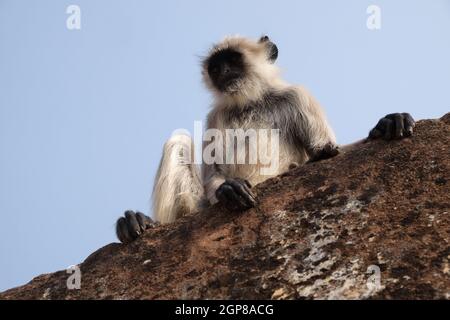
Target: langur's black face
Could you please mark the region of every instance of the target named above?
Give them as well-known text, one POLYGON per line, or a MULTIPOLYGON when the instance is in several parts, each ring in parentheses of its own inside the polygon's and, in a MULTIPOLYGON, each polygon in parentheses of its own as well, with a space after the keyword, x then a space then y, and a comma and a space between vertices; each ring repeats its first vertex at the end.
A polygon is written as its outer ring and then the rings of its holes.
POLYGON ((215 53, 209 58, 207 66, 208 74, 214 86, 221 92, 227 92, 231 90, 239 80, 245 77, 245 66, 242 53, 233 49, 227 48, 229 49, 224 49, 215 53))
POLYGON ((203 67, 206 72, 209 79, 208 84, 212 84, 219 92, 231 94, 237 93, 244 88, 249 81, 259 81, 258 77, 254 77, 258 72, 258 68, 264 68, 265 63, 274 63, 278 56, 278 48, 267 36, 263 36, 257 42, 247 41, 231 41, 231 45, 225 42, 217 46, 215 50, 203 63, 203 67), (261 61, 261 54, 264 55, 265 61, 261 61), (223 48, 219 49, 222 45, 223 48))

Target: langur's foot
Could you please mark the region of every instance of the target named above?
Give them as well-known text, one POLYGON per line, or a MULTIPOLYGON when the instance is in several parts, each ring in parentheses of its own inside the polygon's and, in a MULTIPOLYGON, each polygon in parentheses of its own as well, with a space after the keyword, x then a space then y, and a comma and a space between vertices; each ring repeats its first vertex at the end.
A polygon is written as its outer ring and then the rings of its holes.
POLYGON ((316 151, 315 151, 308 162, 315 162, 328 159, 336 156, 340 153, 339 146, 335 144, 331 143, 327 143, 324 147, 316 151))
POLYGON ((123 243, 129 243, 133 241, 143 234, 145 230, 153 227, 157 224, 149 217, 140 212, 135 212, 130 210, 125 212, 124 217, 118 218, 116 225, 116 234, 119 240, 123 243))

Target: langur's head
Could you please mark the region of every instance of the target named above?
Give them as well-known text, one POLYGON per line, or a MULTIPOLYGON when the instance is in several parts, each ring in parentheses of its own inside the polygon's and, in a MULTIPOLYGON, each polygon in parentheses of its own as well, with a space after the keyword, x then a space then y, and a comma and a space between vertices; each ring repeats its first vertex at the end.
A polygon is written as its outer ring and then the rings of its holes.
POLYGON ((237 100, 246 101, 259 98, 267 90, 269 86, 274 85, 278 82, 279 74, 278 69, 274 64, 278 56, 278 48, 267 36, 263 36, 257 41, 250 40, 242 37, 228 37, 220 43, 214 46, 207 57, 203 60, 203 68, 202 72, 204 80, 209 89, 219 96, 237 100))

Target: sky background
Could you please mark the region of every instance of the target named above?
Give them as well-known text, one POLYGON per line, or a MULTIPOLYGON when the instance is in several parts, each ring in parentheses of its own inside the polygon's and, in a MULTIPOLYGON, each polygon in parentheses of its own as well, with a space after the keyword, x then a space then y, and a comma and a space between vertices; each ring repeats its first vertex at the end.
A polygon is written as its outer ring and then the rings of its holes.
POLYGON ((127 209, 138 209, 150 215, 150 194, 163 143, 176 128, 185 128, 192 132, 194 121, 205 119, 211 99, 201 82, 199 61, 213 43, 230 34, 239 34, 252 37, 268 34, 280 49, 279 63, 288 82, 304 84, 323 105, 340 143, 348 143, 366 136, 379 118, 388 113, 408 111, 417 119, 439 117, 450 110, 450 0, 428 0, 366 1, 362 0, 324 1, 247 1, 237 0, 217 1, 57 0, 0 0, 0 291, 27 282, 37 275, 63 269, 83 261, 93 251, 115 240, 114 222, 127 209), (381 30, 371 31, 366 28, 367 6, 377 4, 382 13, 381 30), (81 30, 68 30, 66 9, 71 3, 81 7, 81 30))

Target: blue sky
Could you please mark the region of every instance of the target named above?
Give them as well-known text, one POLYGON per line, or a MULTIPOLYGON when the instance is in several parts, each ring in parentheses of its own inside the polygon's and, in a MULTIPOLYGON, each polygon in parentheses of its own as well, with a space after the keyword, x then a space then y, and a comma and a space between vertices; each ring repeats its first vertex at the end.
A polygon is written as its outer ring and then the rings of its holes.
POLYGON ((80 262, 95 250, 115 240, 113 224, 125 209, 138 209, 150 214, 149 197, 163 143, 176 128, 185 128, 192 131, 195 120, 204 120, 211 99, 201 82, 199 59, 213 43, 231 33, 253 37, 268 34, 280 48, 279 63, 287 80, 306 85, 324 106, 340 143, 347 143, 364 137, 380 117, 393 111, 409 111, 416 119, 440 117, 450 109, 450 0, 344 1, 246 1, 236 0, 220 1, 54 0, 0 0, 0 244, 0 290, 23 284, 40 274, 59 270, 80 262), (366 8, 372 4, 379 5, 382 15, 381 30, 371 31, 366 28, 366 8), (81 30, 68 30, 66 9, 71 3, 81 7, 81 30))

